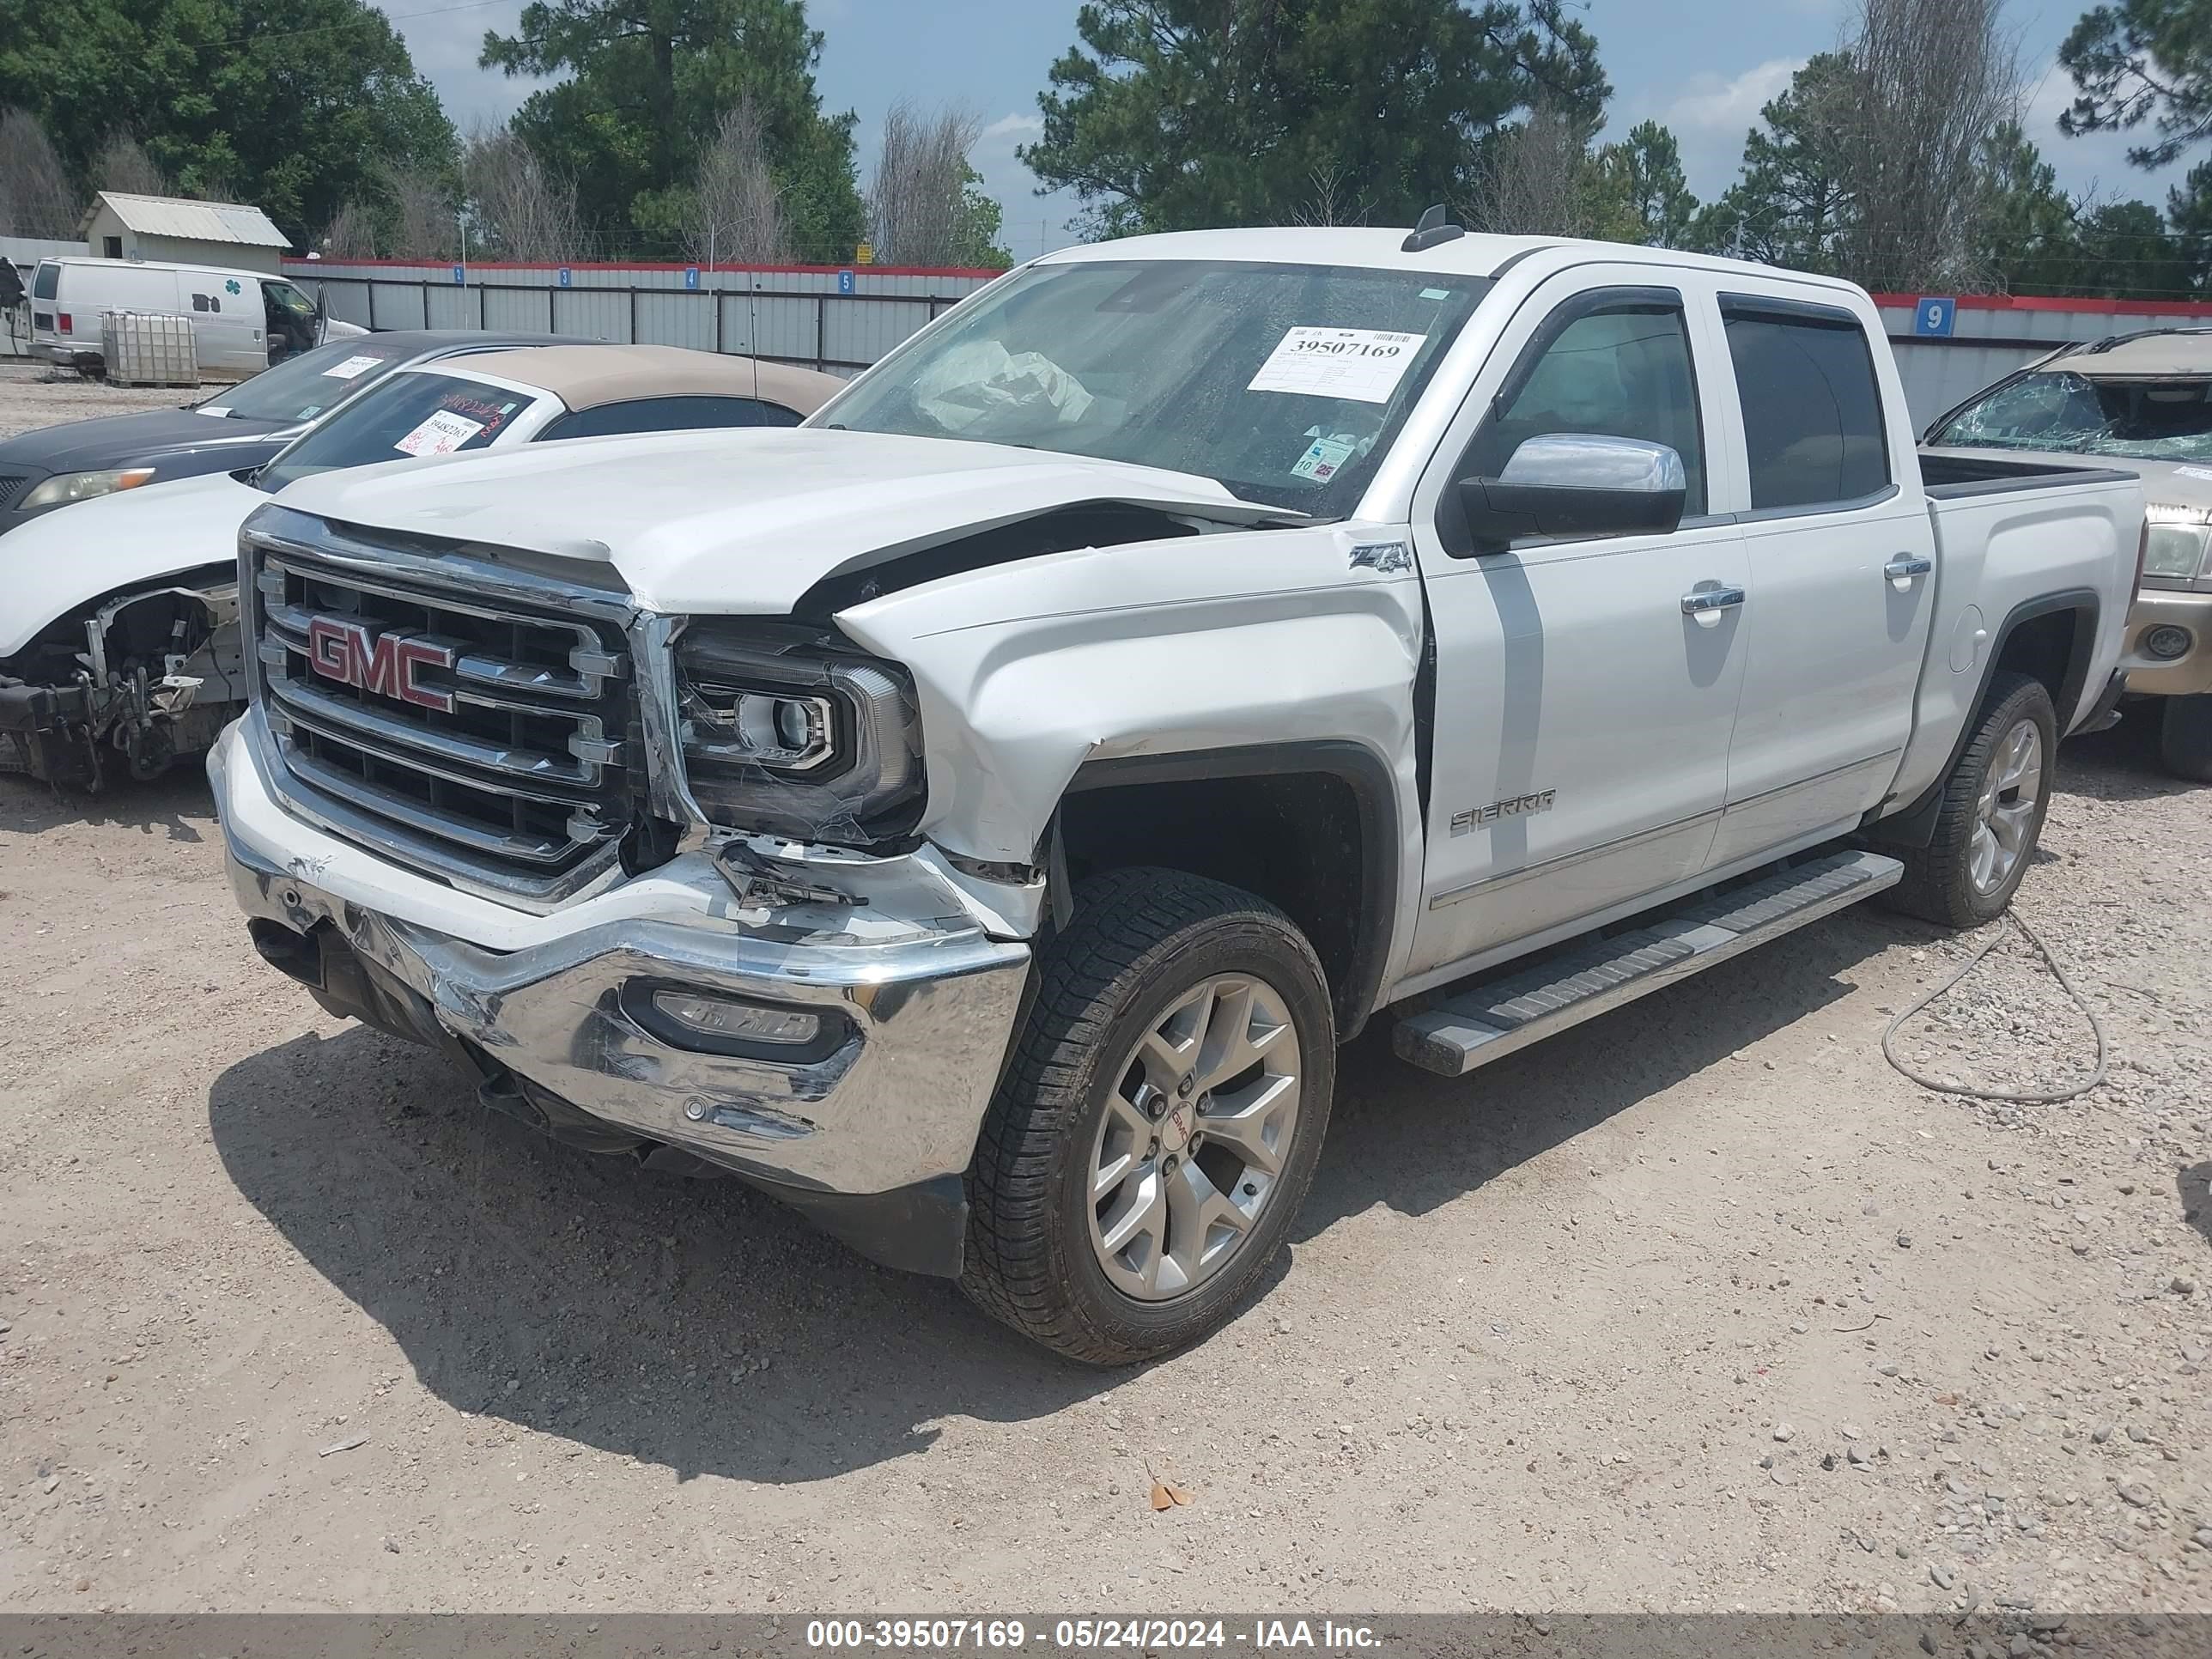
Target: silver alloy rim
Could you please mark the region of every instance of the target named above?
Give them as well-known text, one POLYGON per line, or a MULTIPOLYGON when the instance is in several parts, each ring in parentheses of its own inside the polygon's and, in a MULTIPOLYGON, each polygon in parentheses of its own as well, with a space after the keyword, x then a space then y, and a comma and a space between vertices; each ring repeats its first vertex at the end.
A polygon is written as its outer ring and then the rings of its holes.
POLYGON ((2033 720, 2017 722, 1998 745, 1988 770, 1977 805, 1977 823, 1970 845, 1970 878, 1976 890, 1985 895, 1999 890, 2011 877, 2026 852, 2043 783, 2042 745, 2039 728, 2033 720))
POLYGON ((1280 1179, 1297 1128, 1302 1074, 1300 1043, 1283 998, 1272 987, 1248 975, 1213 976, 1179 997, 1149 1028, 1116 1072, 1091 1162, 1090 1234, 1097 1258, 1115 1286, 1135 1299, 1159 1303, 1186 1294, 1226 1267, 1249 1240, 1280 1179))

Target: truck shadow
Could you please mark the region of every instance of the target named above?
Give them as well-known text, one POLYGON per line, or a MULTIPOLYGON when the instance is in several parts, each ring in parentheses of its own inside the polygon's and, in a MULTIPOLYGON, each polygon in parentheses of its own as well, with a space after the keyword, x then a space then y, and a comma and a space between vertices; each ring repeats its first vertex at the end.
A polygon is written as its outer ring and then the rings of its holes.
POLYGON ((2206 1160, 2182 1169, 2176 1178, 2183 1220, 2209 1244, 2212 1244, 2212 1160, 2206 1160))
MULTIPOLYGON (((556 1146, 478 1108, 464 1080, 437 1057, 356 1026, 328 1039, 308 1035, 237 1062, 214 1082, 208 1106, 215 1145, 238 1189, 330 1283, 392 1334, 423 1384, 447 1404, 677 1471, 795 1484, 929 1450, 948 1418, 1032 1421, 1111 1389, 1123 1376, 1060 1362, 975 1311, 951 1285, 876 1268, 737 1182, 682 1182, 556 1146)), ((1382 1027, 1344 1054, 1338 1116, 1310 1201, 1260 1292, 1290 1268, 1296 1244, 1375 1203, 1420 1215, 1850 990, 1846 970, 1898 938, 1893 926, 1847 916, 1613 1014, 1455 1084, 1397 1062, 1382 1027)))
POLYGON ((423 1384, 444 1403, 690 1476, 707 1473, 772 1483, 803 1483, 930 1449, 950 1417, 1016 1422, 1044 1417, 1112 1387, 1117 1376, 1062 1363, 981 1315, 951 1284, 877 1268, 737 1181, 689 1181, 644 1172, 632 1161, 566 1149, 477 1106, 469 1085, 441 1058, 356 1025, 325 1040, 311 1034, 238 1061, 212 1084, 208 1109, 216 1147, 237 1188, 331 1284, 392 1335, 423 1384))
POLYGON ((2209 787, 2175 776, 2166 770, 2160 756, 2159 705, 2154 702, 2128 704, 2120 724, 2107 731, 2069 739, 2059 747, 2055 786, 2058 792, 2110 802, 2154 799, 2198 792, 2209 787))
POLYGON ((209 839, 214 814, 207 781, 198 758, 193 757, 156 780, 142 783, 126 778, 113 781, 98 795, 62 793, 20 773, 0 774, 0 830, 35 835, 68 823, 108 824, 163 835, 171 841, 196 844, 209 839))
MULTIPOLYGON (((1859 909, 1828 919, 1735 961, 1617 1009, 1455 1080, 1438 1078, 1399 1060, 1391 1051, 1389 1017, 1382 1016, 1340 1055, 1337 1098, 1322 1163, 1294 1237, 1310 1239, 1340 1219, 1382 1204, 1402 1214, 1420 1215, 1457 1198, 1854 991, 1849 970, 1902 939, 1925 937, 1918 924, 1859 909)), ((1736 1066, 1720 1086, 1752 1090, 1763 1073, 1736 1066)))

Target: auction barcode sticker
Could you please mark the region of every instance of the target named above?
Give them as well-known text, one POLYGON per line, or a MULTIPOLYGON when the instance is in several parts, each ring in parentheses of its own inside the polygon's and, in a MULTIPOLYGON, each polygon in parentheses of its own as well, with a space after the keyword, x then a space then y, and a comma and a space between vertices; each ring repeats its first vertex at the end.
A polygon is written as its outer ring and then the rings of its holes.
POLYGON ((349 380, 386 361, 382 356, 373 355, 351 356, 323 371, 323 376, 349 380))
POLYGON ((1255 374, 1247 390, 1339 398, 1379 404, 1387 402, 1425 342, 1426 335, 1349 328, 1297 326, 1289 330, 1255 374))
POLYGON ((454 452, 483 429, 483 423, 444 410, 435 411, 394 444, 395 449, 414 457, 441 455, 454 452))

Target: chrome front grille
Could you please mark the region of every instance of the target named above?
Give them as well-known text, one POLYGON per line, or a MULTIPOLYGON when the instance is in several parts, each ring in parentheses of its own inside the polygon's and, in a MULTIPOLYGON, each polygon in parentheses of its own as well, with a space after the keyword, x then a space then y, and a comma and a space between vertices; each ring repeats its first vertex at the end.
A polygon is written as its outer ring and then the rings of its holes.
POLYGON ((623 629, 604 603, 573 611, 469 582, 459 565, 447 575, 430 558, 395 559, 388 568, 248 537, 246 545, 263 707, 302 805, 328 826, 433 872, 520 896, 555 896, 605 864, 641 807, 634 769, 637 702, 623 629))

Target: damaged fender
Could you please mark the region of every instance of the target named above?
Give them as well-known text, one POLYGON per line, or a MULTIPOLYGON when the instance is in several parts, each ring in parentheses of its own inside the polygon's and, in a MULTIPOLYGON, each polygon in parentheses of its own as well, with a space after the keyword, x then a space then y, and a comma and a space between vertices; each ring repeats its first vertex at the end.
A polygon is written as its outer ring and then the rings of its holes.
POLYGON ((1375 756, 1395 781, 1400 883, 1395 939, 1405 940, 1422 865, 1413 694, 1425 624, 1418 574, 1355 554, 1409 537, 1401 526, 1337 525, 1271 530, 1224 530, 1195 538, 1062 553, 940 580, 839 611, 839 627, 866 647, 908 668, 918 690, 929 793, 921 830, 950 853, 994 864, 1034 864, 1054 809, 1079 769, 1089 762, 1293 743, 1351 742, 1375 756))

